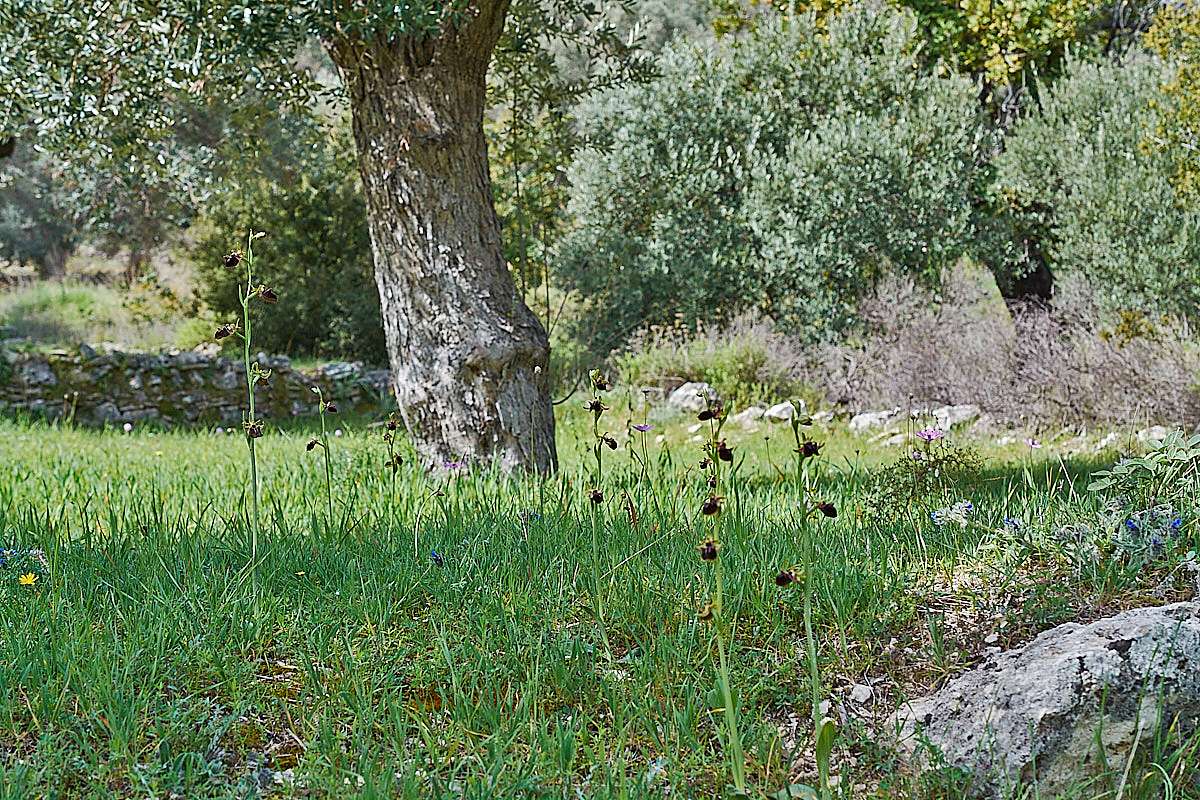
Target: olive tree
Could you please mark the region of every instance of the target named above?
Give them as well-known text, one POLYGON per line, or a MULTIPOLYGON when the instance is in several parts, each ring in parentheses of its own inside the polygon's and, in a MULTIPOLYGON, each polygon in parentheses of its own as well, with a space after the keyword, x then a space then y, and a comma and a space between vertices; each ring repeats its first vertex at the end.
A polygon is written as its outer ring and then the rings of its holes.
POLYGON ((203 123, 205 103, 237 108, 262 97, 306 99, 315 89, 298 56, 309 42, 319 41, 336 66, 350 109, 387 343, 401 415, 418 448, 432 461, 466 458, 493 459, 505 467, 552 468, 556 461, 547 369, 549 347, 545 330, 517 293, 502 253, 500 231, 493 205, 483 127, 486 73, 509 12, 509 0, 420 0, 402 4, 379 0, 354 3, 317 0, 250 2, 238 0, 17 0, 0 6, 0 143, 28 137, 51 149, 91 151, 101 156, 136 150, 169 170, 171 132, 203 123))

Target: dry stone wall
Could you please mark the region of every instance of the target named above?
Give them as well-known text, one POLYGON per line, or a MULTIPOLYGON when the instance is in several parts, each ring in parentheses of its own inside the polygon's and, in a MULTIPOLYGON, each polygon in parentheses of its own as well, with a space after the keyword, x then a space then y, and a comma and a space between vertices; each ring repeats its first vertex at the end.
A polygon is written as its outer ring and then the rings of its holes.
MULTIPOLYGON (((245 405, 245 370, 240 360, 201 350, 154 353, 123 352, 115 349, 98 350, 85 345, 75 350, 40 352, 0 347, 0 414, 26 413, 53 419, 69 418, 81 424, 97 425, 152 421, 166 426, 240 423, 245 405)), ((274 419, 313 413, 317 402, 311 387, 320 387, 327 398, 336 398, 344 410, 377 410, 386 404, 391 392, 387 370, 367 370, 360 363, 342 362, 307 371, 294 368, 288 358, 259 353, 257 360, 272 373, 267 381, 256 389, 256 403, 260 416, 274 419)))

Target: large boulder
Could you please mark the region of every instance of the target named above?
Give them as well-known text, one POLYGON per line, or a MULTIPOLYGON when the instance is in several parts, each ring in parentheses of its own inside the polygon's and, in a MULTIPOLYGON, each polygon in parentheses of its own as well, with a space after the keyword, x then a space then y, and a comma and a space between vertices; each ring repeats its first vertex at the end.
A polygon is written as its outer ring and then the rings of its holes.
POLYGON ((706 396, 711 402, 716 402, 720 399, 718 394, 714 388, 705 382, 688 382, 674 390, 669 396, 667 402, 670 407, 681 412, 699 413, 707 407, 706 396))
POLYGON ((1042 797, 1050 797, 1096 770, 1105 758, 1110 766, 1123 764, 1136 740, 1147 746, 1159 729, 1178 723, 1184 731, 1194 730, 1200 717, 1200 603, 1192 602, 1132 610, 1086 625, 1069 623, 1045 632, 1027 646, 998 655, 952 681, 935 694, 907 703, 893 716, 890 730, 897 731, 899 750, 908 754, 918 768, 929 766, 937 753, 946 763, 973 772, 978 794, 1004 797, 1016 783, 1038 783, 1042 797))

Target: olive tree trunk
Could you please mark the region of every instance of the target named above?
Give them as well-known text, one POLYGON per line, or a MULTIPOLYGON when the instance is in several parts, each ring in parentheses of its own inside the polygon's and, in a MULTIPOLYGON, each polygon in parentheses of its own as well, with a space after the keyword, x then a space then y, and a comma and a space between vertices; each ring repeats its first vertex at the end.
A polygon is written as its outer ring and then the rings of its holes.
POLYGON ((328 45, 348 90, 386 336, 398 403, 406 427, 423 456, 434 464, 464 460, 495 461, 505 468, 526 467, 544 471, 556 467, 554 425, 548 379, 549 340, 543 326, 518 294, 502 253, 499 223, 494 210, 483 127, 486 69, 504 21, 508 0, 480 0, 467 19, 440 36, 382 41, 344 40, 328 45))

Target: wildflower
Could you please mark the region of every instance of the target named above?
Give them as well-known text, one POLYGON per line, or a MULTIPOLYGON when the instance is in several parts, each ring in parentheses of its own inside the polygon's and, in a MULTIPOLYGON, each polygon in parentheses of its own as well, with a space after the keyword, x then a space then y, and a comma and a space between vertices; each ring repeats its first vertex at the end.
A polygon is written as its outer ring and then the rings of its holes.
POLYGON ((616 439, 610 435, 605 434, 601 438, 602 443, 606 446, 611 450, 616 450, 618 446, 616 439))
POLYGON ((48 563, 44 551, 38 547, 28 552, 29 557, 36 561, 43 571, 48 570, 48 563))
POLYGON ((714 608, 712 602, 706 602, 700 611, 698 616, 699 620, 707 622, 713 619, 714 615, 714 608))
POLYGON ((226 269, 234 269, 239 266, 243 257, 242 253, 236 250, 229 253, 223 257, 223 264, 226 269))
POLYGON ((712 463, 710 459, 706 457, 700 460, 698 465, 700 470, 706 470, 710 467, 712 463))
POLYGON ((603 492, 599 489, 592 489, 589 493, 589 498, 592 504, 597 505, 603 503, 604 499, 603 492))
POLYGON ((325 411, 328 413, 334 414, 338 413, 338 409, 336 404, 332 401, 327 401, 325 404, 325 411))
POLYGON ((244 423, 245 434, 248 439, 255 439, 263 437, 263 426, 260 421, 252 420, 244 423))
POLYGON ((236 324, 230 323, 226 323, 219 326, 214 333, 214 338, 219 341, 232 335, 236 332, 237 327, 236 324))
POLYGON ((385 423, 385 427, 387 431, 393 432, 398 429, 398 423, 396 419, 392 415, 385 423))
POLYGON ((935 525, 940 527, 951 521, 955 522, 963 526, 967 525, 968 518, 975 510, 974 504, 969 501, 961 501, 951 506, 933 511, 930 516, 935 525))
POLYGON ((398 455, 393 455, 385 462, 385 466, 390 467, 393 473, 397 471, 402 464, 402 458, 398 455))
POLYGON ((12 553, 13 552, 0 547, 0 568, 7 567, 9 558, 12 553))
POLYGON ((1008 530, 1013 531, 1019 530, 1022 526, 1022 523, 1020 519, 1012 517, 1005 517, 1003 521, 1003 527, 1008 530))
POLYGON ((1181 529, 1183 522, 1182 518, 1178 517, 1174 518, 1169 526, 1173 530, 1177 530, 1181 529))
POLYGON ((697 415, 700 421, 706 421, 719 419, 722 415, 723 407, 720 402, 715 402, 697 415))
POLYGON ((796 573, 793 569, 784 569, 779 572, 775 578, 775 582, 777 586, 782 588, 797 582, 798 580, 796 573))
POLYGON ((797 452, 799 452, 803 458, 809 458, 817 456, 824 445, 822 443, 811 440, 804 440, 801 444, 797 452))
POLYGON ((220 435, 224 434, 225 432, 224 428, 220 426, 218 426, 214 431, 215 434, 220 435))
POLYGON ((645 433, 651 430, 652 426, 649 424, 641 423, 643 424, 636 424, 632 426, 634 430, 639 431, 637 432, 645 433))
POLYGON ((1039 449, 1043 446, 1040 441, 1034 438, 1029 438, 1024 440, 1024 443, 1031 449, 1039 449))
POLYGON ((465 462, 454 460, 446 460, 442 462, 442 468, 448 471, 454 471, 459 470, 465 467, 465 462))
POLYGON ((430 550, 430 559, 436 566, 440 567, 444 566, 444 557, 439 553, 435 550, 430 550))
POLYGON ((343 431, 339 428, 334 430, 334 436, 338 438, 342 437, 343 435, 343 431))
POLYGON ((585 406, 586 409, 592 412, 594 416, 598 419, 604 411, 609 410, 609 407, 602 402, 599 398, 592 398, 585 406))
POLYGON ((943 439, 945 435, 944 431, 937 428, 926 428, 916 433, 916 437, 928 443, 943 439))
POLYGON ((34 586, 38 578, 36 574, 32 572, 20 574, 19 579, 20 585, 30 587, 34 586))
POLYGON ((1139 527, 1136 521, 1132 519, 1127 519, 1125 522, 1125 526, 1128 530, 1136 532, 1139 527))
POLYGON ((306 447, 306 451, 311 451, 321 444, 320 440, 316 438, 312 438, 307 442, 306 447))
POLYGON ((733 452, 723 439, 717 444, 717 455, 720 460, 727 462, 733 462, 733 452))
POLYGON ((703 503, 701 509, 702 514, 706 516, 712 516, 719 513, 721 509, 721 502, 722 498, 711 494, 703 503))
POLYGON ((710 562, 715 561, 719 555, 720 545, 716 540, 710 538, 706 540, 698 547, 698 551, 702 560, 710 562))
POLYGON ((612 388, 611 383, 604 375, 597 370, 591 370, 590 377, 593 387, 598 391, 607 391, 612 388))
POLYGON ((836 508, 832 503, 825 501, 817 504, 816 508, 827 518, 837 518, 837 512, 836 508))
POLYGON ((132 423, 127 422, 122 425, 123 431, 128 434, 134 429, 132 423))
POLYGON ((277 293, 269 287, 261 286, 258 292, 258 296, 265 302, 269 304, 274 304, 279 300, 277 293))

